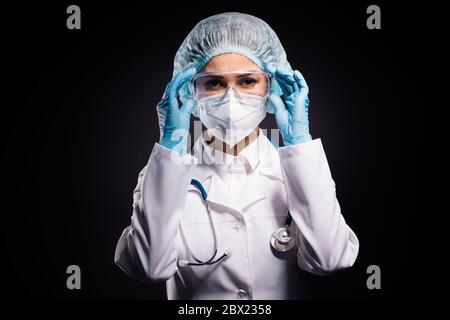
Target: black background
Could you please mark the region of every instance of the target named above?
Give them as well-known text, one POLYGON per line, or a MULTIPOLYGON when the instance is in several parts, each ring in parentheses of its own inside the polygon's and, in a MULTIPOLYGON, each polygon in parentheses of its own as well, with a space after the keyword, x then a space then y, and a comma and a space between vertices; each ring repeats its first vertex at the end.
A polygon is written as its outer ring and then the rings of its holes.
MULTIPOLYGON (((312 136, 322 138, 344 216, 360 240, 360 253, 354 268, 328 277, 307 276, 312 284, 312 298, 344 299, 349 298, 401 298, 427 294, 411 287, 410 256, 414 242, 409 241, 410 220, 417 211, 417 192, 415 188, 417 157, 413 155, 424 136, 417 133, 419 109, 414 105, 421 93, 418 72, 425 53, 425 41, 444 41, 436 26, 444 21, 437 14, 440 8, 424 7, 408 3, 395 6, 379 2, 382 16, 382 30, 366 29, 366 8, 373 2, 347 3, 288 1, 269 2, 239 1, 138 3, 126 2, 93 4, 86 1, 56 3, 42 3, 10 5, 2 10, 3 74, 5 81, 1 118, 2 160, 1 291, 11 298, 95 299, 100 298, 146 298, 165 299, 164 284, 145 284, 127 277, 113 262, 114 249, 121 232, 130 223, 132 194, 140 169, 145 165, 154 143, 160 139, 155 107, 172 75, 174 55, 184 38, 197 22, 213 14, 228 11, 246 12, 262 18, 275 30, 284 46, 292 66, 302 72, 310 87, 310 119, 312 136), (66 290, 66 267, 72 264, 80 265, 82 272, 82 290, 66 290), (366 267, 372 264, 380 265, 382 273, 382 290, 366 289, 366 267), (68 30, 66 9, 72 3, 81 7, 81 30, 68 30)), ((263 121, 263 128, 276 128, 272 115, 263 121)))

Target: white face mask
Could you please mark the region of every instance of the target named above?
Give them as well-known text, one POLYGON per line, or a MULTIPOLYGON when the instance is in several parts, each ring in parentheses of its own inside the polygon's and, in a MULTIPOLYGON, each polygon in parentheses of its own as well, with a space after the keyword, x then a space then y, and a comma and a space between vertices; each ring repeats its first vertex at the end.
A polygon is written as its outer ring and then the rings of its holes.
POLYGON ((236 92, 232 87, 226 92, 228 93, 203 97, 198 100, 198 111, 200 119, 209 132, 232 147, 251 133, 260 123, 266 117, 266 110, 265 106, 266 98, 257 95, 241 93, 236 92))

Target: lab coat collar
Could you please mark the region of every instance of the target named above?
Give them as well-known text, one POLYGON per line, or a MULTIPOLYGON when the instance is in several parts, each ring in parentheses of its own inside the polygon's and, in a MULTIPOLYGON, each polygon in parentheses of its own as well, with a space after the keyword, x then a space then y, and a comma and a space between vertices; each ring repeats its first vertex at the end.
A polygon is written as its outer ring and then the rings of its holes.
MULTIPOLYGON (((207 198, 206 200, 211 209, 220 212, 225 208, 230 210, 235 214, 239 214, 240 210, 239 206, 231 195, 228 191, 223 181, 217 173, 216 171, 211 168, 211 166, 203 164, 199 164, 195 173, 193 178, 201 182, 203 187, 207 193, 207 198)), ((188 190, 198 192, 199 196, 201 196, 201 194, 197 187, 191 184, 188 190)))
POLYGON ((259 134, 257 138, 240 152, 238 156, 234 156, 214 148, 207 143, 203 135, 201 135, 194 146, 194 154, 197 159, 200 157, 203 163, 211 164, 219 173, 226 172, 229 166, 238 163, 243 163, 247 164, 247 174, 252 173, 262 160, 266 158, 276 151, 261 129, 259 129, 259 134))
MULTIPOLYGON (((200 172, 195 175, 195 179, 199 180, 202 184, 207 193, 207 198, 206 200, 211 210, 218 212, 229 212, 235 215, 240 216, 253 204, 266 198, 265 190, 263 187, 265 178, 261 175, 257 175, 256 179, 251 179, 245 190, 241 201, 238 204, 235 199, 228 190, 225 184, 216 171, 209 169, 207 174, 200 172)), ((190 185, 189 190, 193 190, 201 195, 199 190, 194 185, 190 185)))
MULTIPOLYGON (((195 178, 201 182, 208 194, 207 200, 209 204, 224 206, 237 212, 244 210, 252 204, 265 198, 266 197, 263 186, 266 181, 263 179, 277 179, 284 183, 279 160, 278 152, 261 130, 257 139, 240 152, 241 160, 244 159, 247 163, 250 170, 249 174, 254 172, 257 176, 247 187, 242 201, 238 204, 228 191, 226 186, 219 174, 231 164, 236 157, 213 149, 204 141, 202 136, 199 137, 193 147, 193 154, 198 160, 197 170, 195 178), (218 163, 214 162, 218 159, 218 163)), ((191 185, 191 188, 195 189, 197 188, 191 185)))

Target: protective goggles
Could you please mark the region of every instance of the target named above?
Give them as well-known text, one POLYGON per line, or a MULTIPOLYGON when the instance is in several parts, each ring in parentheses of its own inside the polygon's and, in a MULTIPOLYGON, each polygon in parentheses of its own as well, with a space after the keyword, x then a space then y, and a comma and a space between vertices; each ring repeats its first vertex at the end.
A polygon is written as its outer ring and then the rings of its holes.
POLYGON ((236 92, 241 93, 257 95, 263 97, 267 97, 269 93, 271 85, 271 74, 261 71, 228 71, 226 72, 207 72, 199 73, 193 76, 189 83, 191 94, 195 99, 200 99, 208 96, 224 94, 232 87, 236 92))

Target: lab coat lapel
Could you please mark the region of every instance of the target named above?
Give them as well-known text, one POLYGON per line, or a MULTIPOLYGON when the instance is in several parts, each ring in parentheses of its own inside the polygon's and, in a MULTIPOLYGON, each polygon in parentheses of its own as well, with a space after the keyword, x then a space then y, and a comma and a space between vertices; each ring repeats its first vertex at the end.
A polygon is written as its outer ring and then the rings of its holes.
MULTIPOLYGON (((203 164, 199 164, 195 173, 196 179, 200 181, 208 193, 207 200, 212 210, 215 205, 235 212, 240 212, 239 208, 236 202, 229 192, 226 186, 216 171, 214 170, 212 165, 203 164)), ((201 135, 197 140, 193 147, 193 153, 196 158, 202 160, 208 157, 204 152, 201 135)))
POLYGON ((248 180, 247 186, 241 198, 239 203, 232 197, 223 181, 222 180, 215 171, 211 170, 211 172, 203 179, 202 183, 206 189, 208 194, 207 200, 211 207, 220 206, 233 211, 241 213, 241 212, 246 210, 253 204, 266 198, 267 187, 268 180, 266 176, 262 174, 255 173, 255 177, 248 180))
POLYGON ((242 198, 241 197, 240 205, 243 211, 247 210, 252 205, 257 202, 267 198, 269 190, 268 183, 271 183, 271 180, 278 180, 284 185, 284 180, 282 176, 281 167, 278 152, 265 136, 261 136, 259 142, 259 160, 258 164, 254 169, 252 176, 249 180, 247 187, 242 198))
POLYGON ((254 176, 249 179, 248 184, 241 199, 239 204, 242 211, 248 210, 251 206, 257 202, 265 199, 268 197, 268 193, 270 189, 267 185, 273 180, 279 180, 284 186, 283 176, 282 178, 281 170, 276 170, 279 169, 275 166, 271 168, 269 167, 264 167, 262 163, 260 168, 254 172, 254 176))
POLYGON ((224 207, 232 210, 236 212, 240 212, 238 205, 235 200, 231 195, 222 179, 221 179, 215 171, 211 176, 211 181, 207 200, 210 204, 224 207))
POLYGON ((249 177, 247 186, 240 200, 239 204, 242 211, 245 211, 253 204, 266 198, 267 194, 266 195, 267 190, 266 185, 267 181, 265 177, 255 172, 255 177, 249 177))
MULTIPOLYGON (((207 199, 211 206, 219 206, 224 207, 233 211, 241 213, 247 209, 253 204, 266 198, 267 187, 268 179, 277 179, 283 182, 278 153, 264 135, 261 142, 266 153, 261 153, 261 161, 258 165, 259 168, 253 172, 254 177, 249 177, 247 186, 238 204, 229 192, 225 184, 212 166, 206 165, 197 165, 196 179, 201 181, 208 194, 207 199)), ((196 142, 194 146, 194 154, 197 158, 202 157, 203 149, 202 149, 201 136, 196 142)))
MULTIPOLYGON (((222 180, 218 175, 212 168, 211 166, 205 165, 198 165, 195 173, 193 178, 194 178, 200 181, 207 192, 207 200, 212 210, 213 209, 218 206, 223 209, 224 208, 231 210, 235 212, 240 212, 238 205, 234 199, 229 192, 226 186, 222 180)), ((192 190, 197 187, 191 185, 192 190)))

